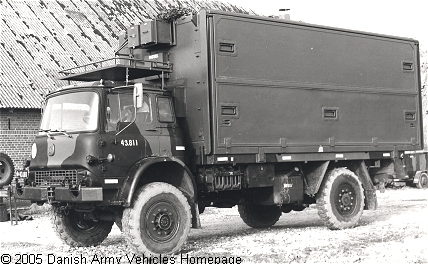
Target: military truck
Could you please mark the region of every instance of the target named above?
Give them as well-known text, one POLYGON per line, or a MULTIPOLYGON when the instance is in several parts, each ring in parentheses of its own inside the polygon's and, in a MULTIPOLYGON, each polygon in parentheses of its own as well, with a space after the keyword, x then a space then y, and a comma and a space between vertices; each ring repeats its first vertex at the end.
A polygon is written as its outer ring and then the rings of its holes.
POLYGON ((400 156, 403 152, 422 149, 421 99, 418 44, 416 40, 255 16, 202 9, 198 14, 177 19, 172 22, 153 20, 130 26, 120 38, 117 54, 113 58, 66 70, 63 79, 71 81, 69 85, 49 94, 46 99, 40 130, 33 144, 28 178, 21 184, 16 184, 15 197, 39 203, 49 202, 54 207, 53 226, 60 238, 71 246, 90 246, 99 244, 106 238, 115 222, 121 229, 131 246, 139 253, 167 254, 178 252, 186 240, 190 229, 201 227, 199 215, 208 207, 228 208, 236 206, 243 221, 252 228, 265 228, 274 225, 283 213, 302 210, 315 203, 322 222, 330 229, 352 228, 358 224, 364 209, 373 210, 377 207, 376 189, 384 185, 383 177, 391 170, 402 168, 400 156))
POLYGON ((424 150, 417 151, 406 151, 402 154, 403 166, 405 174, 400 177, 393 177, 398 175, 392 175, 391 180, 389 185, 392 187, 401 187, 405 185, 415 187, 419 189, 424 189, 428 188, 428 151, 424 150))

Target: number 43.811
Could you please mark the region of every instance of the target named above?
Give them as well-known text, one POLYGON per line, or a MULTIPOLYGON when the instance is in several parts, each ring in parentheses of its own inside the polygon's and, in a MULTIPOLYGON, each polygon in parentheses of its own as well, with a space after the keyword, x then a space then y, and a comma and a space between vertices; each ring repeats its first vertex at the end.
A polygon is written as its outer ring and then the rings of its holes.
POLYGON ((121 141, 121 145, 124 146, 128 147, 131 146, 138 146, 138 140, 134 140, 130 139, 131 140, 122 139, 121 141))

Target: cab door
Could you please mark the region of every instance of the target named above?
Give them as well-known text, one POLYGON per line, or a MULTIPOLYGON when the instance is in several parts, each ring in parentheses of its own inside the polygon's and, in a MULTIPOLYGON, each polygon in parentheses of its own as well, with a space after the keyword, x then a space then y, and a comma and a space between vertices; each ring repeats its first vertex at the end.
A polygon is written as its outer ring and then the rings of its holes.
MULTIPOLYGON (((144 106, 137 112, 134 106, 132 90, 126 91, 120 91, 107 93, 106 108, 106 114, 105 131, 103 141, 104 146, 102 146, 104 157, 111 153, 114 157, 114 161, 103 163, 104 177, 114 179, 124 177, 130 168, 138 161, 152 155, 156 149, 158 144, 155 135, 157 131, 151 131, 150 127, 152 126, 153 118, 152 106, 149 95, 144 94, 144 106)), ((115 180, 111 180, 112 183, 120 181, 115 180)))

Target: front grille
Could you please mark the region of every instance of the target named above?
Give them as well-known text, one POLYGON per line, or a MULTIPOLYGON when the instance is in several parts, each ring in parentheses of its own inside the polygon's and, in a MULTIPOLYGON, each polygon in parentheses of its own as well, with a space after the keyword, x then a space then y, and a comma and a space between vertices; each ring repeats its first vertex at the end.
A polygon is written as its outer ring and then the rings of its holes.
POLYGON ((62 185, 77 184, 77 171, 75 170, 55 170, 53 171, 36 171, 35 174, 35 182, 36 186, 43 185, 49 185, 47 186, 56 185, 62 185))

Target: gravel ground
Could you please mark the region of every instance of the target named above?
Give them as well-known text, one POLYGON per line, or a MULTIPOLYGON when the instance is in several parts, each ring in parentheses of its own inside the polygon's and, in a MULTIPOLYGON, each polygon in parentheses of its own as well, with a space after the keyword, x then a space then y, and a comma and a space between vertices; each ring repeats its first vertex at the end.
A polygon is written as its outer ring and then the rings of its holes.
POLYGON ((281 217, 277 224, 270 228, 262 230, 257 230, 247 227, 240 218, 236 208, 226 209, 209 208, 201 215, 202 229, 191 231, 187 242, 179 253, 173 256, 137 256, 131 251, 119 229, 115 226, 106 240, 100 246, 87 248, 72 248, 62 243, 53 232, 48 213, 36 213, 33 221, 22 221, 13 226, 8 222, 0 222, 0 247, 1 255, 0 264, 9 264, 9 255, 13 264, 106 264, 133 263, 145 264, 166 263, 200 264, 211 263, 363 263, 428 263, 428 237, 427 233, 428 199, 428 189, 422 190, 406 187, 400 189, 387 189, 385 193, 378 193, 379 208, 375 211, 365 211, 359 225, 352 229, 332 231, 323 226, 317 214, 316 206, 312 206, 301 212, 292 212, 281 217))

